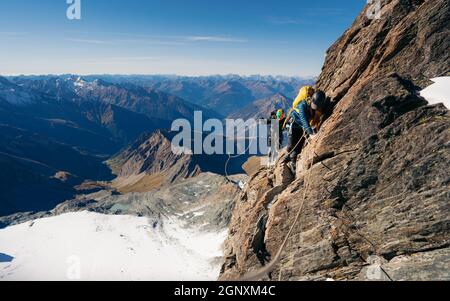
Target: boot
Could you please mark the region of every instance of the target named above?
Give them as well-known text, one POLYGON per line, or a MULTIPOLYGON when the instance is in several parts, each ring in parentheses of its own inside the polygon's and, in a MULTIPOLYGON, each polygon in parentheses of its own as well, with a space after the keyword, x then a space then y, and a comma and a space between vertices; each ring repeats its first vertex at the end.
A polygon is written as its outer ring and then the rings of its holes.
POLYGON ((296 175, 296 163, 291 161, 290 160, 287 164, 287 166, 290 170, 293 175, 296 175))

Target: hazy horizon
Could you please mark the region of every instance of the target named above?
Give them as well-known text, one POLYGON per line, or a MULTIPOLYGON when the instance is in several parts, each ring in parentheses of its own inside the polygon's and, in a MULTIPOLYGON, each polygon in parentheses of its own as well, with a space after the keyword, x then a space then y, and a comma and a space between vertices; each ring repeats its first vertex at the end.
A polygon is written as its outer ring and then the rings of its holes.
POLYGON ((44 77, 51 76, 55 77, 72 76, 88 77, 103 76, 131 77, 135 76, 152 77, 187 77, 191 78, 202 77, 227 77, 236 76, 245 78, 248 77, 255 77, 259 76, 264 77, 272 77, 274 78, 283 77, 301 79, 306 79, 306 80, 318 78, 319 74, 315 75, 307 76, 292 75, 278 74, 242 74, 230 73, 216 74, 214 73, 202 75, 179 74, 173 73, 175 74, 145 73, 140 74, 126 73, 89 73, 85 74, 75 73, 61 73, 57 74, 53 73, 31 74, 4 74, 0 73, 0 76, 5 77, 44 77))

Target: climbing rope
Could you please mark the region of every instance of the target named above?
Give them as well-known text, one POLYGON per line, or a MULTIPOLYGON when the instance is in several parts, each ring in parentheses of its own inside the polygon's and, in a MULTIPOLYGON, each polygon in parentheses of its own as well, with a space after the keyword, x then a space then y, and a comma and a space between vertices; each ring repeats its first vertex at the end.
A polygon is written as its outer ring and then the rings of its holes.
POLYGON ((305 145, 309 144, 307 137, 307 134, 304 132, 301 138, 297 143, 292 149, 291 151, 287 153, 286 157, 289 157, 292 152, 296 150, 296 149, 302 141, 305 141, 305 145))
MULTIPOLYGON (((228 156, 224 166, 224 171, 226 180, 231 184, 237 184, 236 182, 231 179, 228 173, 228 168, 229 162, 233 159, 238 158, 245 154, 250 148, 252 145, 253 141, 259 138, 259 136, 253 136, 249 137, 243 136, 239 136, 237 137, 233 137, 234 141, 241 140, 249 140, 250 142, 245 150, 241 153, 237 155, 227 154, 228 156)), ((227 137, 228 136, 214 134, 214 137, 218 137, 222 139, 227 137)), ((195 130, 191 131, 194 133, 204 134, 204 132, 203 132, 195 130)))
MULTIPOLYGON (((253 141, 259 138, 259 136, 255 136, 251 137, 243 137, 246 138, 251 141, 250 142, 247 147, 242 154, 234 155, 228 154, 228 157, 225 163, 224 170, 225 176, 228 182, 232 184, 236 184, 235 182, 230 179, 228 172, 228 166, 231 159, 235 159, 240 157, 245 154, 249 150, 252 145, 253 141)), ((293 150, 297 147, 300 142, 301 141, 299 141, 296 146, 293 150)))
MULTIPOLYGON (((304 183, 303 196, 297 213, 288 233, 287 234, 273 260, 267 265, 261 269, 246 274, 239 279, 239 281, 255 281, 259 280, 269 274, 274 270, 276 265, 281 258, 282 253, 288 242, 296 226, 299 221, 302 214, 306 197, 307 186, 309 183, 310 170, 308 170, 306 174, 304 179, 304 183)), ((307 145, 309 143, 306 137, 305 132, 301 140, 297 144, 304 138, 307 145)))
MULTIPOLYGON (((254 281, 259 280, 265 276, 270 274, 275 268, 276 264, 278 263, 285 248, 295 228, 298 223, 303 212, 307 189, 310 182, 311 168, 309 168, 306 173, 304 180, 303 196, 298 210, 294 220, 287 234, 273 260, 267 265, 261 269, 246 274, 239 279, 241 281, 254 281)), ((234 181, 231 180, 228 173, 228 166, 231 159, 237 158, 243 155, 248 151, 256 137, 237 137, 237 139, 248 139, 251 141, 242 154, 234 155, 228 154, 228 157, 224 167, 225 174, 227 181, 234 184, 234 181)), ((305 132, 304 132, 302 137, 291 150, 285 156, 290 156, 296 149, 301 142, 304 141, 306 146, 311 144, 305 132)), ((369 242, 375 254, 378 254, 374 243, 357 230, 355 232, 369 242)), ((311 162, 313 165, 314 156, 319 157, 311 145, 311 154, 309 158, 306 162, 311 162)), ((380 265, 380 269, 390 281, 393 281, 392 277, 380 265)), ((320 163, 328 170, 332 171, 333 170, 322 161, 320 163)), ((327 180, 322 177, 324 181, 331 182, 327 180)), ((344 204, 348 208, 353 209, 345 204, 344 204)), ((285 124, 283 126, 284 129, 285 124)), ((345 152, 341 152, 340 154, 345 152)))
MULTIPOLYGON (((252 143, 253 142, 250 142, 248 147, 247 148, 244 152, 243 154, 236 155, 234 156, 230 154, 228 154, 228 157, 225 163, 224 169, 225 175, 225 177, 229 183, 234 184, 236 184, 230 177, 228 173, 228 167, 229 163, 231 160, 232 159, 238 158, 247 152, 250 147, 252 143)), ((253 141, 252 139, 251 141, 253 141)))
MULTIPOLYGON (((294 220, 287 234, 273 260, 267 265, 261 269, 246 274, 239 279, 241 281, 256 281, 268 275, 275 269, 276 265, 280 260, 283 252, 295 228, 298 223, 303 212, 304 206, 306 199, 306 193, 308 189, 308 186, 312 168, 309 168, 306 173, 304 180, 303 196, 298 210, 294 220)), ((304 133, 302 137, 296 145, 286 156, 289 156, 296 148, 301 141, 305 138, 305 146, 310 145, 311 147, 311 157, 305 162, 312 162, 314 156, 319 157, 304 133)), ((379 256, 375 243, 368 238, 355 228, 355 232, 370 244, 373 252, 379 256)), ((379 268, 389 281, 395 281, 380 264, 379 268)), ((331 171, 333 170, 321 161, 320 163, 327 169, 331 171)), ((344 203, 344 207, 348 208, 353 211, 353 208, 344 203)), ((358 149, 341 152, 340 154, 351 151, 355 151, 358 149)), ((323 181, 331 182, 325 179, 322 177, 323 181)), ((360 258, 363 260, 368 264, 369 264, 364 258, 360 258)), ((349 215, 354 219, 354 218, 350 213, 349 215)), ((350 221, 352 224, 356 224, 354 222, 350 221)), ((280 278, 281 276, 281 269, 280 271, 280 278)))

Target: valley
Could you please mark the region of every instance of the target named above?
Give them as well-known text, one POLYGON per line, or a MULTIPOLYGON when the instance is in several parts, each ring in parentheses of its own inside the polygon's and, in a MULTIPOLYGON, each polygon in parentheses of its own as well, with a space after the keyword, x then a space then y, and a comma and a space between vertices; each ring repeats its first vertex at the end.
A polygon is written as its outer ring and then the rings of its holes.
MULTIPOLYGON (((0 280, 93 280, 100 279, 123 280, 215 280, 220 274, 222 250, 235 200, 247 178, 242 166, 249 156, 245 155, 229 160, 228 155, 174 154, 170 144, 175 134, 170 131, 171 121, 181 117, 193 122, 194 111, 201 110, 204 119, 215 118, 221 120, 229 112, 221 110, 215 111, 199 106, 215 107, 205 101, 192 103, 172 94, 156 90, 134 78, 125 80, 119 77, 111 83, 102 78, 83 77, 69 75, 54 77, 21 77, 1 78, 0 95, 0 179, 0 240, 1 252, 13 258, 12 262, 0 262, 0 280)), ((257 99, 246 91, 238 91, 235 84, 226 84, 232 79, 224 78, 201 79, 202 85, 208 80, 222 87, 221 95, 216 95, 215 101, 226 102, 229 97, 257 99)), ((267 98, 259 117, 263 117, 272 105, 272 99, 267 98)), ((265 93, 272 93, 275 88, 270 86, 265 93)), ((271 86, 273 81, 261 85, 271 86)))
MULTIPOLYGON (((29 76, 0 78, 0 151, 3 180, 0 184, 0 212, 2 216, 23 212, 48 211, 59 203, 69 200, 83 193, 83 187, 96 185, 82 183, 111 182, 107 187, 117 192, 143 192, 204 172, 212 172, 223 175, 227 156, 216 155, 174 156, 170 148, 170 141, 173 136, 170 132, 171 122, 179 117, 193 122, 194 111, 201 111, 204 119, 216 118, 221 119, 226 115, 222 110, 214 111, 199 106, 208 106, 208 100, 195 104, 178 97, 175 88, 169 94, 154 89, 154 82, 151 78, 131 77, 101 77, 64 75, 60 76, 29 76), (151 138, 148 151, 141 145, 151 138), (54 175, 59 173, 68 175, 62 180, 54 175)), ((241 79, 233 77, 213 77, 209 78, 175 78, 170 80, 172 86, 177 82, 192 85, 201 85, 206 89, 211 86, 222 86, 221 102, 226 102, 231 93, 237 100, 249 93, 247 89, 231 92, 236 86, 232 83, 241 79)), ((271 93, 280 85, 293 92, 302 83, 298 79, 288 79, 285 83, 270 78, 266 79, 246 79, 247 84, 259 87, 252 97, 271 93)), ((228 169, 229 174, 243 173, 241 166, 247 159, 243 156, 232 161, 228 169)), ((101 184, 97 189, 103 189, 101 184)), ((267 100, 270 107, 271 101, 267 100)))

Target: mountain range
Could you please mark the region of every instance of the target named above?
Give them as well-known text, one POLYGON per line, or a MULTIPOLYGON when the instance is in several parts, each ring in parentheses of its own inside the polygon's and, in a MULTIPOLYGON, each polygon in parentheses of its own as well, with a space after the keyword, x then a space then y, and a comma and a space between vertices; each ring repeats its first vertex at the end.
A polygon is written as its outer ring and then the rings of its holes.
MULTIPOLYGON (((192 121, 195 111, 202 111, 204 119, 214 118, 219 119, 229 116, 237 118, 269 115, 276 102, 282 99, 282 106, 289 102, 282 92, 293 94, 304 80, 296 78, 217 76, 195 78, 170 76, 91 76, 61 75, 57 76, 28 76, 0 77, 0 136, 1 168, 9 174, 0 185, 2 203, 0 209, 2 215, 25 211, 46 210, 53 208, 58 202, 74 197, 79 192, 73 187, 87 181, 111 181, 115 176, 104 161, 122 164, 118 174, 119 180, 133 175, 141 179, 135 182, 116 186, 123 191, 138 187, 142 190, 208 171, 223 174, 227 156, 185 156, 173 163, 170 148, 164 148, 171 136, 169 129, 173 120, 183 118, 192 121), (154 148, 159 157, 156 162, 141 143, 154 148), (34 194, 42 197, 32 198, 34 194)), ((242 172, 241 166, 247 157, 243 156, 230 162, 227 172, 231 173, 242 172)))
POLYGON ((231 75, 229 76, 206 77, 192 78, 187 77, 161 78, 155 78, 141 79, 144 85, 156 89, 174 94, 187 100, 213 110, 226 117, 232 114, 238 114, 241 108, 259 99, 266 99, 280 93, 290 98, 295 97, 300 87, 306 85, 314 83, 314 79, 309 79, 263 76, 258 76, 244 77, 231 75))
POLYGON ((232 119, 236 119, 241 118, 245 120, 252 119, 264 119, 270 117, 271 113, 279 109, 283 109, 286 115, 292 105, 293 99, 287 97, 280 93, 278 93, 270 97, 256 100, 245 106, 238 111, 227 116, 232 119))
MULTIPOLYGON (((289 98, 294 98, 301 86, 314 84, 315 78, 284 77, 262 76, 257 75, 244 77, 238 75, 191 77, 181 76, 149 75, 91 75, 89 76, 83 76, 82 81, 76 85, 80 88, 88 83, 109 83, 114 86, 121 85, 126 88, 139 87, 148 91, 156 91, 163 92, 174 95, 191 103, 199 105, 205 109, 209 109, 222 116, 226 117, 234 113, 238 113, 240 109, 256 100, 265 99, 269 98, 279 93, 289 98)), ((50 76, 23 76, 21 77, 12 77, 11 80, 19 82, 27 82, 40 90, 55 89, 55 83, 46 88, 42 83, 46 83, 54 79, 50 76)), ((71 81, 79 79, 73 75, 63 75, 57 78, 71 81)), ((132 104, 127 104, 127 106, 132 106, 132 104)), ((75 88, 70 87, 71 91, 75 88)), ((117 102, 123 102, 123 99, 117 102)))

